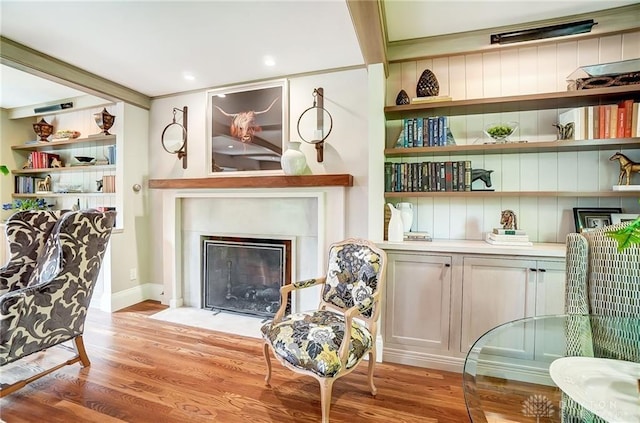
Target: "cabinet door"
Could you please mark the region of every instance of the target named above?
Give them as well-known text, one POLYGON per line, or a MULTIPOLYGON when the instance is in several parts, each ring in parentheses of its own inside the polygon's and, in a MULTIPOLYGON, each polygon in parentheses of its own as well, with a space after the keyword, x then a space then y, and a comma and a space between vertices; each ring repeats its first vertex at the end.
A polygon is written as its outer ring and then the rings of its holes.
MULTIPOLYGON (((564 261, 538 261, 537 267, 536 316, 548 315, 563 314, 565 303, 565 286, 566 274, 564 261)), ((553 328, 549 325, 560 325, 563 323, 559 322, 536 322, 535 341, 535 357, 537 361, 541 361, 550 362, 557 358, 563 357, 566 346, 566 341, 561 328, 553 328)))
MULTIPOLYGON (((467 352, 476 340, 489 330, 506 322, 534 315, 535 311, 536 269, 536 262, 532 260, 497 259, 464 257, 463 284, 461 352, 467 352)), ((533 335, 520 331, 511 333, 507 331, 497 344, 495 354, 520 358, 529 358, 532 353, 533 335)))
POLYGON ((385 323, 385 342, 393 344, 419 347, 438 350, 447 350, 449 346, 450 315, 451 271, 451 257, 445 256, 433 256, 402 254, 389 254, 389 261, 387 279, 385 323))

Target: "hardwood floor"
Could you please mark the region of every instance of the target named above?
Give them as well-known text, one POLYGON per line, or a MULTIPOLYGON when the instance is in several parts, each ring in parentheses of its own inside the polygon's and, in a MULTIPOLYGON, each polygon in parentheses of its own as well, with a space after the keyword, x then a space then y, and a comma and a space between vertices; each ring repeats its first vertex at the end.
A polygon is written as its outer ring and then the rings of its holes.
MULTIPOLYGON (((146 317, 165 308, 158 303, 149 301, 112 314, 90 310, 85 327, 85 345, 92 365, 84 370, 78 364, 65 367, 0 400, 0 417, 5 423, 152 422, 291 423, 320 422, 319 386, 313 378, 295 374, 273 360, 271 388, 264 385, 265 368, 261 340, 242 337, 149 319, 146 317)), ((367 388, 366 363, 335 383, 332 397, 331 422, 379 422, 460 423, 469 421, 463 399, 462 378, 459 374, 378 362, 375 378, 378 394, 374 399, 367 388)), ((64 350, 56 347, 45 355, 64 354, 64 350)), ((16 371, 5 366, 1 372, 16 371)), ((46 359, 36 354, 34 361, 46 359)))

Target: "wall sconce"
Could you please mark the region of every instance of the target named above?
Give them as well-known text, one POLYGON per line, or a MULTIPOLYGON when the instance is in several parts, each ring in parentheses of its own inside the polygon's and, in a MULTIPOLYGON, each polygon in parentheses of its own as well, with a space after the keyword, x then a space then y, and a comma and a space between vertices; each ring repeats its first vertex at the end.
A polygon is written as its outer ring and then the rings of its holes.
POLYGON ((173 118, 172 122, 164 128, 161 137, 162 146, 169 154, 177 154, 178 159, 182 159, 183 170, 187 168, 187 132, 188 110, 187 106, 184 106, 183 109, 173 108, 173 118), (176 120, 176 112, 182 112, 182 124, 178 123, 176 120))
POLYGON ((513 31, 497 34, 491 34, 490 38, 491 44, 506 44, 543 39, 591 32, 593 26, 597 24, 593 19, 587 20, 579 21, 544 27, 513 31))
POLYGON ((323 95, 324 93, 323 88, 316 88, 313 92, 313 105, 302 113, 298 120, 297 127, 298 134, 303 141, 311 144, 315 144, 317 155, 317 162, 323 162, 323 154, 324 142, 331 132, 333 124, 332 115, 324 108, 323 95), (313 121, 315 115, 315 125, 313 121))

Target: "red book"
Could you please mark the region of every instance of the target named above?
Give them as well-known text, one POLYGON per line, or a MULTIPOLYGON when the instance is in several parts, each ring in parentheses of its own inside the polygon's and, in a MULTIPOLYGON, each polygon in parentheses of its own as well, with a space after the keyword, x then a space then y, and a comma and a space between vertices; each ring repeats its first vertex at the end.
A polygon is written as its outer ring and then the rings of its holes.
MULTIPOLYGON (((618 105, 617 122, 617 135, 616 133, 617 138, 624 138, 624 135, 627 117, 627 110, 623 101, 618 105)), ((613 134, 612 137, 613 139, 613 134)))

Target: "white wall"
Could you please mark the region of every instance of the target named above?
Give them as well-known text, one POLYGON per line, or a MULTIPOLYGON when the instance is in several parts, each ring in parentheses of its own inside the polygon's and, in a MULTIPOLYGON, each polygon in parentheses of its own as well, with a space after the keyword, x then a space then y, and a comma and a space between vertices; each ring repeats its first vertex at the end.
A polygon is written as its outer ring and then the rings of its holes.
MULTIPOLYGON (((324 87, 324 106, 332 114, 334 126, 331 134, 325 143, 323 163, 316 163, 315 146, 303 143, 301 149, 305 154, 312 174, 348 173, 354 175, 354 186, 347 189, 346 207, 347 211, 346 236, 367 237, 368 159, 367 70, 363 69, 312 75, 289 79, 289 131, 291 140, 300 140, 297 133, 297 121, 301 113, 313 104, 313 88, 324 87)), ((150 115, 149 149, 150 179, 190 178, 209 177, 206 129, 207 96, 205 91, 152 100, 150 115), (188 169, 183 169, 176 156, 165 152, 160 143, 161 132, 173 119, 172 109, 188 106, 188 169)), ((159 248, 152 248, 150 281, 162 283, 162 249, 158 247, 163 243, 160 231, 151 231, 150 244, 159 248)), ((162 224, 162 198, 160 190, 149 190, 152 228, 160 228, 162 224)))
MULTIPOLYGON (((395 99, 400 89, 404 89, 411 98, 416 97, 416 83, 424 69, 430 69, 436 74, 440 87, 440 95, 449 95, 455 100, 565 91, 567 86, 566 77, 580 66, 630 59, 640 57, 640 31, 578 41, 568 41, 535 46, 511 47, 489 52, 465 54, 391 64, 387 86, 386 105, 395 105, 395 99)), ((622 207, 625 212, 640 212, 637 198, 521 197, 502 197, 496 196, 481 198, 406 198, 416 206, 413 231, 430 231, 436 238, 453 239, 481 239, 482 233, 498 226, 501 210, 512 209, 518 216, 520 226, 528 231, 532 240, 540 242, 564 242, 567 233, 574 231, 572 207, 622 207)), ((607 160, 617 150, 605 150, 591 152, 535 153, 500 155, 437 156, 433 157, 394 159, 388 161, 471 160, 474 168, 493 169, 492 181, 496 191, 590 191, 609 190, 617 181, 618 165, 607 160)), ((492 122, 518 121, 521 127, 512 138, 531 142, 556 140, 554 124, 561 109, 450 117, 450 125, 457 144, 471 144, 482 138, 482 127, 492 122)), ((387 147, 392 147, 400 130, 400 121, 387 122, 387 147)), ((633 159, 640 162, 639 150, 622 151, 633 159)))

